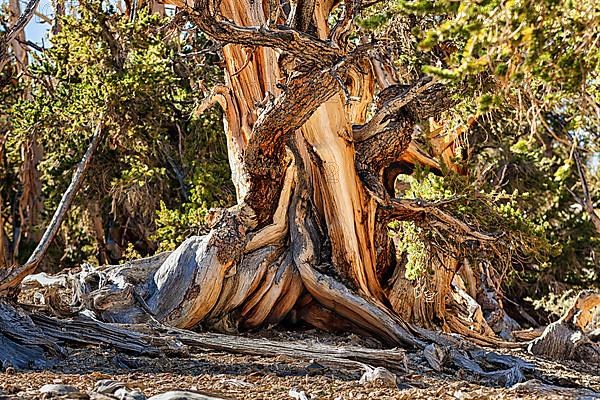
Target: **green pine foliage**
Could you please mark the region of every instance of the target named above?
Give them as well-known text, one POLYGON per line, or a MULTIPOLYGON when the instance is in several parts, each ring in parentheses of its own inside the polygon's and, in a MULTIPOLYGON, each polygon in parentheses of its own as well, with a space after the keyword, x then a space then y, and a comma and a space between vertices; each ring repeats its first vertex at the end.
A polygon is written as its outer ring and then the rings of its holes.
POLYGON ((56 266, 78 265, 84 260, 95 259, 98 252, 93 216, 99 214, 105 242, 119 245, 120 251, 110 253, 112 262, 172 248, 185 235, 205 230, 204 217, 209 208, 227 205, 233 201, 221 115, 216 109, 199 116, 194 112, 202 97, 203 90, 221 78, 210 54, 200 54, 209 43, 201 34, 189 33, 180 36, 169 31, 166 18, 141 12, 133 22, 98 1, 81 2, 78 16, 63 18, 61 32, 52 37, 52 47, 37 57, 30 69, 30 99, 18 102, 2 113, 12 120, 12 133, 6 145, 9 156, 17 163, 20 150, 34 131, 38 142, 43 144, 43 158, 38 166, 41 176, 45 212, 43 220, 47 222, 68 184, 75 165, 79 162, 100 119, 104 121, 106 133, 100 148, 94 157, 91 169, 57 241, 49 264, 56 266))
POLYGON ((503 270, 508 271, 513 263, 544 264, 556 250, 546 238, 545 227, 534 222, 523 207, 517 201, 528 196, 515 190, 511 194, 504 190, 496 190, 488 185, 474 182, 468 177, 448 172, 442 177, 427 171, 418 170, 412 175, 399 177, 409 186, 400 195, 401 197, 439 203, 439 209, 465 223, 473 230, 496 238, 491 242, 471 240, 459 230, 452 232, 436 228, 433 219, 424 216, 423 220, 395 222, 390 225, 392 237, 395 237, 396 248, 400 256, 406 256, 406 279, 415 280, 429 270, 436 252, 449 253, 457 259, 465 258, 490 261, 503 270))
MULTIPOLYGON (((574 163, 574 152, 577 151, 586 169, 590 192, 597 211, 600 203, 600 113, 600 7, 597 1, 547 0, 390 0, 377 3, 363 12, 359 21, 360 29, 373 35, 393 58, 406 84, 423 74, 428 74, 452 87, 458 104, 442 118, 458 127, 474 115, 478 123, 461 135, 455 149, 456 160, 466 173, 460 177, 446 171, 443 176, 408 177, 411 189, 401 195, 435 199, 459 196, 457 200, 445 205, 445 210, 485 232, 506 232, 501 240, 503 251, 470 251, 453 246, 456 255, 484 252, 496 265, 510 259, 509 277, 506 289, 516 296, 538 299, 550 292, 598 285, 600 281, 600 237, 580 203, 583 196, 581 182, 574 163)), ((392 224, 391 232, 406 263, 406 276, 414 280, 427 271, 428 258, 422 257, 441 243, 444 237, 415 223, 392 224)), ((427 147, 427 138, 420 137, 421 143, 427 147)))

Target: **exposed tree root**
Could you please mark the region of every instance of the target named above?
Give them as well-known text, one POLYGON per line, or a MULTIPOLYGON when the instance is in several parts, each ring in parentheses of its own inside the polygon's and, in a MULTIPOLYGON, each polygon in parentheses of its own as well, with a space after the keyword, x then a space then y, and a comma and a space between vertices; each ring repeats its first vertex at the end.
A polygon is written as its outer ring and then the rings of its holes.
POLYGON ((556 386, 557 385, 546 384, 538 380, 529 380, 529 381, 517 384, 512 387, 511 390, 518 393, 535 393, 541 397, 542 395, 548 398, 552 398, 554 397, 567 399, 590 400, 600 398, 599 394, 588 389, 580 388, 572 388, 556 386))
MULTIPOLYGON (((330 255, 323 245, 323 233, 307 192, 296 189, 289 204, 286 240, 278 245, 271 245, 246 252, 248 237, 246 232, 254 226, 253 214, 240 206, 221 211, 215 217, 215 228, 206 236, 189 238, 176 251, 126 265, 83 270, 79 275, 65 277, 76 296, 72 311, 87 309, 106 320, 129 323, 160 321, 162 329, 178 332, 176 337, 189 339, 194 334, 175 328, 166 328, 162 323, 181 328, 191 328, 201 323, 228 331, 235 331, 239 328, 249 329, 278 322, 296 308, 296 314, 303 314, 302 306, 308 304, 301 296, 304 290, 329 313, 328 321, 348 321, 344 325, 375 336, 392 345, 403 345, 427 352, 434 343, 437 368, 451 366, 469 371, 487 381, 503 385, 510 385, 523 380, 530 366, 517 359, 487 352, 462 340, 412 326, 393 313, 380 301, 351 288, 335 276, 335 270, 328 263, 330 255)), ((99 331, 88 330, 79 334, 79 341, 96 341, 129 350, 142 345, 133 340, 132 344, 118 330, 104 331, 109 326, 96 321, 99 331)), ((66 327, 53 333, 48 318, 36 317, 46 333, 57 340, 67 340, 66 336, 82 330, 81 321, 65 322, 66 327)), ((57 281, 29 278, 26 284, 56 287, 57 281)), ((171 351, 184 351, 177 343, 160 344, 171 351)), ((63 305, 53 305, 52 309, 65 309, 63 305)), ((52 295, 48 300, 65 298, 52 295)), ((281 198, 290 198, 285 192, 281 198)))
MULTIPOLYGON (((12 365, 18 368, 43 367, 48 365, 46 354, 59 356, 63 344, 91 344, 107 346, 139 355, 156 356, 164 354, 184 356, 190 352, 215 351, 225 351, 233 353, 269 356, 285 355, 289 357, 315 361, 326 366, 358 367, 364 364, 375 367, 380 366, 396 372, 405 371, 407 360, 403 351, 397 349, 379 350, 356 347, 340 347, 321 344, 306 345, 297 343, 275 342, 263 339, 252 339, 213 333, 198 333, 167 326, 156 322, 134 325, 116 325, 81 316, 74 319, 57 319, 34 313, 30 316, 3 302, 0 315, 0 339, 6 346, 2 356, 3 365, 12 365)), ((429 332, 420 331, 429 340, 435 340, 441 344, 425 346, 424 351, 425 358, 434 366, 428 350, 433 346, 437 349, 435 361, 441 369, 448 366, 463 369, 490 383, 510 386, 525 379, 525 374, 533 373, 533 366, 514 357, 500 355, 469 345, 462 349, 466 343, 456 339, 429 332), (498 366, 509 368, 497 370, 498 366)))
MULTIPOLYGON (((98 315, 110 320, 118 318, 121 322, 160 321, 184 328, 192 326, 202 321, 223 321, 223 316, 230 315, 228 321, 238 320, 247 328, 278 322, 295 306, 302 303, 299 299, 304 287, 324 308, 347 321, 347 327, 358 327, 361 332, 368 332, 393 345, 401 344, 424 351, 432 341, 438 349, 440 367, 446 365, 467 370, 487 381, 503 385, 511 385, 524 379, 524 372, 530 367, 517 359, 486 352, 462 340, 409 325, 393 314, 378 301, 357 293, 330 275, 331 270, 320 258, 328 256, 321 247, 320 232, 308 198, 298 193, 292 199, 289 216, 289 231, 291 247, 283 251, 274 246, 262 248, 249 253, 234 267, 224 267, 232 264, 219 257, 219 242, 214 237, 229 238, 230 243, 244 242, 243 237, 221 234, 218 229, 233 229, 240 232, 242 218, 233 211, 226 212, 216 230, 207 236, 190 238, 174 252, 127 265, 100 269, 95 272, 85 271, 79 276, 70 276, 70 284, 78 295, 79 302, 74 309, 82 307, 82 302, 98 315), (509 368, 490 371, 479 364, 491 366, 509 368), (183 303, 188 313, 184 314, 170 310, 181 310, 183 303), (96 277, 95 287, 90 277, 96 277)), ((131 351, 139 351, 144 345, 124 336, 123 332, 101 330, 110 326, 96 322, 98 330, 82 330, 81 321, 64 322, 65 326, 53 333, 48 318, 37 316, 36 323, 42 325, 45 333, 56 340, 95 341, 131 351)), ((166 328, 189 340, 194 334, 174 328, 166 328)), ((185 351, 176 343, 160 344, 171 351, 185 351)), ((27 284, 31 286, 36 279, 29 279, 27 284)), ((51 285, 56 285, 56 280, 50 280, 51 285)))

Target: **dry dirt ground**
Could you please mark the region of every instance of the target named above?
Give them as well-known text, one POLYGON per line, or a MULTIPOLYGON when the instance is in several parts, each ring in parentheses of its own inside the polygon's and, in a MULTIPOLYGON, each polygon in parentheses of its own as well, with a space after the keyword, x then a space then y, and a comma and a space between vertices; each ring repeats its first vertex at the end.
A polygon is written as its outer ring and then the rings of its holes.
MULTIPOLYGON (((600 366, 582 363, 556 362, 528 358, 526 354, 517 354, 537 364, 539 372, 537 379, 511 388, 501 388, 486 386, 460 371, 449 369, 443 372, 433 372, 416 353, 407 353, 410 369, 397 375, 396 386, 380 381, 359 383, 363 371, 359 369, 326 368, 314 363, 283 357, 258 357, 215 352, 196 354, 189 358, 155 358, 137 357, 95 347, 69 348, 69 354, 50 369, 41 371, 15 371, 10 368, 0 374, 0 399, 30 399, 47 398, 38 391, 44 384, 53 383, 75 386, 83 393, 76 398, 86 398, 100 379, 111 379, 125 383, 130 389, 139 389, 146 397, 172 390, 186 390, 209 394, 228 399, 293 399, 290 390, 304 391, 308 399, 493 399, 600 398, 600 366), (554 385, 560 385, 564 389, 557 389, 554 385)), ((285 341, 325 342, 341 346, 350 344, 377 347, 377 343, 351 335, 343 337, 330 335, 315 331, 291 332, 273 330, 250 335, 285 341)))

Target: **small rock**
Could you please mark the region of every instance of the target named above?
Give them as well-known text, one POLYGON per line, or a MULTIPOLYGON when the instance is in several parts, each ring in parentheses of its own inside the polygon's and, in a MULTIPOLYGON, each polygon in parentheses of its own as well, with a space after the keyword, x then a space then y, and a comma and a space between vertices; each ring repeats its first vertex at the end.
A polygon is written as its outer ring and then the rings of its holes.
POLYGON ((312 371, 322 371, 325 367, 322 365, 318 363, 313 360, 310 360, 310 362, 306 367, 307 370, 312 371))
POLYGON ((289 394, 293 399, 298 400, 308 400, 308 398, 305 392, 301 390, 299 391, 295 388, 293 388, 289 390, 289 394))
POLYGON ((16 371, 14 367, 10 366, 6 367, 6 368, 4 372, 9 375, 15 374, 16 371))
POLYGON ((380 381, 384 383, 395 387, 397 380, 396 375, 392 373, 388 370, 382 367, 372 368, 364 364, 365 372, 360 379, 359 383, 364 384, 368 382, 376 381, 380 381))
POLYGON ((151 397, 147 400, 225 400, 218 397, 214 397, 197 393, 185 391, 172 391, 160 394, 151 397))
POLYGON ((60 384, 46 384, 39 389, 40 394, 47 394, 59 396, 64 395, 71 393, 76 393, 80 391, 76 387, 60 384))
POLYGON ((39 389, 39 391, 42 395, 41 398, 49 398, 58 397, 72 399, 89 399, 89 395, 81 392, 76 387, 60 384, 46 384, 39 389))
POLYGON ((105 395, 109 395, 116 398, 120 400, 145 400, 146 396, 142 392, 138 390, 133 390, 127 387, 125 383, 110 379, 104 379, 97 381, 94 387, 93 392, 105 395))
POLYGON ((94 387, 93 391, 98 393, 105 394, 113 394, 119 389, 126 386, 125 383, 109 379, 103 379, 98 381, 97 381, 94 387))
POLYGON ((132 390, 128 388, 124 387, 120 388, 114 392, 113 396, 120 400, 146 400, 146 396, 141 392, 138 390, 132 390))
POLYGON ((442 370, 443 366, 447 363, 449 356, 447 351, 441 347, 433 343, 431 343, 424 348, 423 352, 424 356, 431 368, 438 372, 442 370))

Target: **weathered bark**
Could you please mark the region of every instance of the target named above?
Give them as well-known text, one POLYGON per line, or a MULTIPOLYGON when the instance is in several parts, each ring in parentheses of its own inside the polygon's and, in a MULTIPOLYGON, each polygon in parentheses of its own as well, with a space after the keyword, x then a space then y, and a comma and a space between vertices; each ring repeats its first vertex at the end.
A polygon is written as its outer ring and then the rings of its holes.
POLYGON ((3 348, 2 360, 5 366, 11 365, 17 368, 41 367, 46 364, 43 348, 53 348, 55 357, 60 355, 62 345, 90 344, 108 346, 134 354, 156 357, 166 354, 184 356, 192 352, 223 351, 240 354, 268 356, 285 356, 317 363, 336 368, 359 368, 365 364, 384 367, 394 371, 401 371, 406 367, 407 359, 404 351, 399 349, 380 350, 354 346, 342 347, 316 343, 308 345, 303 343, 281 342, 264 339, 256 339, 237 337, 233 340, 227 335, 212 333, 197 333, 161 326, 133 325, 123 326, 102 322, 85 317, 74 319, 57 319, 34 313, 30 317, 10 306, 0 302, 0 343, 6 344, 3 348), (27 364, 32 355, 37 357, 37 365, 27 364), (29 343, 24 345, 18 342, 29 343))
MULTIPOLYGON (((409 366, 404 351, 395 348, 384 350, 371 349, 354 346, 344 347, 319 344, 285 343, 268 340, 237 337, 233 341, 230 336, 212 333, 197 333, 167 326, 154 320, 148 325, 121 325, 106 323, 84 316, 73 319, 57 319, 35 313, 28 315, 6 303, 0 301, 0 343, 4 344, 0 359, 4 367, 11 365, 18 368, 38 368, 52 365, 53 358, 62 356, 64 345, 102 345, 135 354, 153 357, 168 355, 185 356, 192 352, 225 351, 230 353, 267 356, 285 356, 317 363, 336 368, 354 368, 368 366, 380 366, 395 372, 405 371, 409 366)), ((524 374, 533 372, 533 365, 514 357, 500 355, 471 346, 463 346, 463 350, 457 348, 457 339, 443 338, 432 333, 424 335, 440 344, 426 346, 422 355, 426 361, 439 370, 450 364, 469 372, 485 381, 510 386, 524 379, 524 374), (483 370, 474 360, 489 367, 509 368, 491 372, 483 370)))
MULTIPOLYGON (((374 78, 380 91, 375 99, 378 111, 368 123, 354 126, 354 136, 357 141, 357 148, 366 147, 361 151, 356 151, 357 167, 365 185, 376 198, 385 201, 402 193, 396 191, 396 179, 400 174, 411 175, 415 165, 428 166, 433 173, 440 173, 440 162, 449 169, 459 173, 465 172, 455 162, 456 142, 463 132, 476 122, 476 117, 469 118, 467 125, 451 130, 446 127, 450 124, 436 122, 439 111, 449 107, 454 103, 442 85, 426 77, 419 79, 415 85, 407 85, 406 77, 415 76, 414 72, 404 71, 400 74, 385 51, 377 50, 371 60, 374 78), (411 137, 418 126, 422 130, 424 121, 429 128, 429 132, 424 135, 430 147, 430 154, 425 153, 411 137), (391 133, 391 137, 386 138, 385 132, 391 133), (397 148, 404 148, 399 154, 397 148)), ((468 294, 455 284, 457 274, 463 274, 467 261, 458 261, 447 251, 429 248, 427 258, 430 270, 427 276, 415 281, 410 281, 404 277, 404 270, 399 260, 395 260, 395 245, 387 236, 387 231, 383 225, 375 235, 379 275, 385 284, 387 296, 395 312, 410 322, 466 335, 480 342, 496 343, 494 331, 490 328, 476 299, 477 293, 468 294)), ((378 209, 377 221, 394 219, 420 221, 420 226, 427 226, 447 232, 452 241, 459 242, 462 235, 474 233, 474 241, 492 240, 474 232, 465 224, 435 209, 426 216, 417 201, 409 206, 405 198, 403 206, 392 198, 392 205, 378 209), (452 232, 452 227, 459 227, 459 231, 452 232)), ((509 319, 500 304, 496 302, 497 307, 489 312, 509 319)), ((410 35, 410 21, 405 22, 403 35, 410 35)), ((510 334, 502 333, 502 338, 510 338, 510 334)))
MULTIPOLYGON (((231 90, 214 91, 224 106, 231 162, 239 203, 237 207, 215 213, 213 230, 204 237, 190 238, 166 259, 152 276, 152 291, 143 296, 144 305, 155 318, 173 325, 190 328, 205 320, 218 325, 234 311, 242 326, 248 328, 278 321, 289 312, 305 288, 318 301, 363 329, 373 332, 388 342, 418 344, 417 340, 385 306, 387 300, 377 273, 375 233, 384 231, 387 221, 376 220, 378 204, 385 200, 371 196, 378 191, 366 185, 362 172, 371 167, 379 175, 387 163, 400 158, 410 141, 410 132, 416 120, 447 106, 444 102, 424 100, 437 85, 428 83, 394 94, 370 122, 366 122, 367 106, 373 98, 373 86, 369 64, 355 59, 366 71, 357 70, 350 59, 340 58, 347 50, 324 41, 330 33, 326 25, 317 24, 315 37, 296 28, 265 27, 270 12, 258 3, 221 2, 219 11, 203 0, 192 6, 179 4, 207 34, 228 44, 224 47, 226 82, 231 90), (266 245, 272 246, 268 263, 246 263, 266 245), (351 128, 362 123, 367 134, 355 145, 356 133, 351 128), (300 221, 294 203, 306 208, 308 222, 300 221), (356 95, 360 99, 356 104, 346 103, 345 93, 356 95), (330 265, 330 276, 317 272, 318 265, 330 265), (320 243, 300 252, 298 245, 308 242, 320 243), (415 100, 426 115, 412 107, 415 100), (291 59, 291 63, 281 63, 283 55, 291 59), (382 157, 372 151, 378 148, 384 151, 382 157), (349 89, 344 88, 347 78, 351 81, 349 89), (247 45, 262 46, 248 51, 247 45), (305 222, 311 226, 298 232, 305 222)), ((122 285, 115 283, 88 293, 94 297, 92 308, 103 313, 105 318, 138 318, 140 313, 132 283, 122 285), (138 311, 124 312, 125 307, 138 311)), ((340 43, 348 30, 353 10, 349 9, 333 34, 340 43)), ((317 15, 328 15, 333 3, 308 6, 317 15)), ((298 24, 307 27, 304 17, 299 17, 298 24)))
POLYGON ((49 365, 46 356, 46 352, 57 354, 60 352, 60 347, 53 341, 45 336, 44 332, 39 327, 35 325, 27 314, 11 305, 0 299, 0 343, 2 351, 0 354, 0 366, 6 366, 11 365, 17 368, 22 368, 41 367, 49 365))

